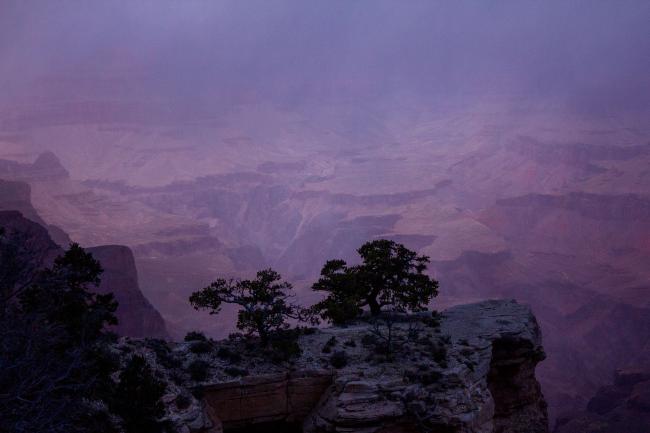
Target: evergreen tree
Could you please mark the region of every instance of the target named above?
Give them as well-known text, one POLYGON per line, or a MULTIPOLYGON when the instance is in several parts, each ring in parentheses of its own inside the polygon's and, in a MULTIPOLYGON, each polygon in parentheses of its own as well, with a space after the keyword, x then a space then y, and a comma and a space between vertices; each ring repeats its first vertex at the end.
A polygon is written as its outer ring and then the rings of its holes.
POLYGON ((324 318, 336 323, 340 323, 353 319, 359 315, 364 307, 368 308, 373 316, 379 315, 386 307, 393 311, 403 312, 424 310, 433 297, 437 296, 438 282, 425 274, 429 258, 408 249, 403 245, 390 240, 381 239, 366 243, 357 250, 362 260, 361 265, 349 266, 342 260, 329 260, 322 269, 320 279, 312 286, 312 290, 328 292, 328 296, 312 308, 324 318))
POLYGON ((259 336, 263 345, 267 345, 271 337, 279 332, 289 328, 288 319, 304 320, 306 311, 300 307, 290 302, 292 287, 290 283, 282 281, 280 274, 271 269, 258 271, 254 280, 235 280, 218 279, 204 289, 193 293, 190 297, 190 303, 197 309, 207 309, 212 314, 218 314, 221 310, 223 304, 234 304, 240 307, 238 314, 237 328, 250 334, 255 333, 259 336))
POLYGON ((165 431, 165 424, 159 420, 165 413, 161 399, 166 389, 166 385, 155 377, 152 370, 143 356, 134 355, 120 374, 119 383, 116 388, 111 405, 111 410, 122 418, 124 427, 127 433, 159 433, 165 431))

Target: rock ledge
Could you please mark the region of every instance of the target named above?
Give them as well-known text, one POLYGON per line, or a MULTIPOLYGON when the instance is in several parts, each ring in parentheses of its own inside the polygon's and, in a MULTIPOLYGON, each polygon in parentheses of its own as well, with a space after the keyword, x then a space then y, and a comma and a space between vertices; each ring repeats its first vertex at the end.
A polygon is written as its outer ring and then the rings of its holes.
MULTIPOLYGON (((385 345, 378 343, 376 331, 385 333, 386 329, 362 322, 346 327, 327 328, 306 333, 299 338, 302 354, 292 362, 272 362, 264 352, 242 339, 231 339, 218 342, 183 342, 170 347, 163 358, 176 359, 186 371, 198 361, 207 369, 204 380, 197 382, 177 372, 168 397, 168 417, 184 432, 240 432, 247 426, 272 430, 281 423, 280 431, 300 431, 312 433, 397 433, 420 432, 479 433, 548 433, 546 404, 535 376, 535 367, 544 357, 539 327, 529 307, 512 301, 486 301, 474 304, 458 306, 442 312, 439 323, 428 315, 407 316, 394 323, 392 353, 388 354, 385 345), (188 395, 188 389, 193 390, 192 402, 180 410, 174 402, 180 394, 188 395), (197 343, 207 345, 207 350, 195 351, 197 343)), ((169 375, 169 370, 161 367, 161 356, 159 348, 154 356, 149 352, 150 361, 169 375)), ((131 347, 148 354, 148 348, 131 347)))

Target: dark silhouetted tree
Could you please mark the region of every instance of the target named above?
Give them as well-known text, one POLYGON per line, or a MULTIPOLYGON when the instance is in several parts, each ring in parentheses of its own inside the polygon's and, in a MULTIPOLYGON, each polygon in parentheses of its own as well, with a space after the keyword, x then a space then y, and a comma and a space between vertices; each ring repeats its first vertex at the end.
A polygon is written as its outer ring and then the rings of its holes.
POLYGON ((110 375, 117 368, 108 355, 107 344, 114 336, 104 328, 109 324, 117 323, 113 314, 117 305, 110 296, 93 294, 90 289, 98 284, 101 267, 92 257, 75 244, 48 269, 40 270, 31 266, 39 253, 31 251, 19 236, 1 238, 1 242, 22 242, 18 244, 0 246, 4 256, 10 259, 0 262, 0 276, 9 275, 8 280, 0 281, 3 287, 12 287, 13 296, 7 300, 0 311, 0 403, 3 412, 0 418, 0 431, 62 433, 91 431, 100 433, 110 429, 109 417, 104 417, 88 402, 107 399, 112 387, 110 375), (23 274, 18 283, 11 269, 20 269, 23 274))
POLYGON ((378 316, 386 306, 392 311, 403 312, 424 310, 433 297, 438 294, 438 282, 425 274, 429 262, 429 258, 408 249, 403 245, 390 240, 382 240, 369 241, 357 250, 362 260, 361 265, 349 266, 342 260, 329 260, 322 269, 320 279, 312 286, 312 290, 328 292, 328 296, 311 308, 324 318, 336 323, 342 323, 358 316, 364 307, 368 308, 373 316, 378 316))
POLYGON ((76 339, 75 343, 81 346, 96 344, 97 340, 111 335, 106 329, 106 325, 114 325, 118 323, 114 314, 117 308, 117 304, 112 294, 98 294, 91 291, 99 286, 102 269, 98 261, 77 244, 73 242, 63 256, 56 258, 52 267, 41 272, 37 279, 37 283, 26 289, 20 295, 21 308, 26 312, 42 313, 50 323, 54 323, 64 327, 71 338, 76 339))
POLYGON ((271 269, 258 271, 254 280, 218 279, 208 286, 190 295, 190 302, 195 309, 207 309, 212 314, 218 314, 221 310, 223 304, 234 304, 240 307, 238 314, 237 328, 250 334, 255 332, 259 336, 263 345, 267 345, 271 337, 279 332, 289 328, 288 319, 304 320, 306 318, 304 309, 290 302, 292 287, 290 283, 282 281, 280 274, 271 269))
POLYGON ((159 419, 166 413, 161 399, 166 389, 166 385, 154 376, 153 371, 143 356, 134 355, 120 374, 119 383, 116 388, 110 407, 113 412, 122 418, 124 427, 127 433, 159 433, 166 431, 166 424, 159 419))

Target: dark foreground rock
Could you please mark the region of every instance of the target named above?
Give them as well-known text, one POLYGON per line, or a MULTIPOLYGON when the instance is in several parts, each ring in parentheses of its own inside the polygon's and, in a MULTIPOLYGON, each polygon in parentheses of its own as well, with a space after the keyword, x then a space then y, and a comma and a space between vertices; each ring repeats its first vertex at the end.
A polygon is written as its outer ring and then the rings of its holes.
POLYGON ((530 308, 512 301, 488 301, 452 308, 442 313, 439 324, 428 315, 402 317, 392 325, 390 351, 382 339, 388 335, 386 326, 360 322, 355 325, 303 332, 298 341, 303 353, 290 362, 274 359, 271 352, 246 339, 236 337, 222 341, 192 341, 172 345, 159 341, 122 340, 118 348, 123 355, 142 353, 168 382, 168 393, 165 397, 167 417, 181 432, 299 431, 317 433, 352 432, 365 433, 448 432, 455 433, 548 433, 546 404, 535 376, 535 367, 544 357, 539 328, 530 308))

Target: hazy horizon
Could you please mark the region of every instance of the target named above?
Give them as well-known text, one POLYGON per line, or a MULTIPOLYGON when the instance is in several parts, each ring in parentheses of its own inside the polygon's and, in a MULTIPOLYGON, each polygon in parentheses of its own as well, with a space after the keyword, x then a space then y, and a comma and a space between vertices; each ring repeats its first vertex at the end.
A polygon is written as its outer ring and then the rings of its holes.
POLYGON ((458 98, 495 93, 521 97, 558 98, 582 111, 632 110, 645 107, 650 101, 650 85, 645 77, 650 67, 650 44, 646 28, 650 13, 648 1, 501 2, 355 1, 309 2, 279 1, 190 1, 40 2, 4 1, 0 7, 0 85, 5 89, 0 104, 97 99, 111 100, 148 98, 181 115, 187 110, 199 113, 219 113, 230 105, 248 101, 268 101, 288 108, 333 99, 372 101, 405 94, 435 105, 440 98, 458 98))

